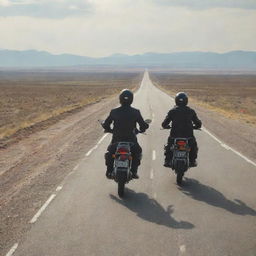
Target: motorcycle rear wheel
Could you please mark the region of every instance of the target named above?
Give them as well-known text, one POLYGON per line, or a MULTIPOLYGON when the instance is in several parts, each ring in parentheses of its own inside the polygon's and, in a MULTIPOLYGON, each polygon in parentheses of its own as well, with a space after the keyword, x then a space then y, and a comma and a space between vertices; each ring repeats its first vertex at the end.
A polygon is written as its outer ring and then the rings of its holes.
POLYGON ((118 194, 121 199, 124 195, 125 182, 121 181, 119 181, 118 184, 118 194))
POLYGON ((184 174, 184 172, 180 171, 178 171, 176 175, 178 175, 176 177, 176 181, 178 185, 182 185, 182 181, 184 174))

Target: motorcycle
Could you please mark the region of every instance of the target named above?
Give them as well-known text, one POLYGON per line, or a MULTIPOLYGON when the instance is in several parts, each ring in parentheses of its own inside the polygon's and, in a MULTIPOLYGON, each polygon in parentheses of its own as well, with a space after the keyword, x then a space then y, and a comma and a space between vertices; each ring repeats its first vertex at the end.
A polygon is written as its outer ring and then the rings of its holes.
MULTIPOLYGON (((178 185, 182 185, 182 183, 183 177, 185 173, 190 167, 189 163, 190 163, 189 159, 189 155, 191 148, 189 144, 189 140, 193 138, 173 138, 173 143, 170 149, 172 151, 173 155, 169 165, 175 172, 176 176, 176 181, 178 185)), ((171 129, 171 127, 170 126, 165 129, 171 129)), ((193 128, 196 130, 201 130, 199 129, 193 128)))
MULTIPOLYGON (((111 156, 114 158, 113 170, 111 179, 112 178, 118 185, 118 194, 121 198, 124 196, 125 184, 127 184, 133 179, 132 176, 131 168, 132 164, 132 158, 131 147, 135 144, 131 142, 120 141, 117 144, 116 150, 114 155, 111 156)), ((134 132, 136 135, 140 133, 145 134, 145 133, 140 131, 137 129, 135 129, 134 132)), ((145 122, 149 124, 151 121, 150 119, 146 119, 145 122)), ((103 121, 99 121, 103 126, 103 121)), ((112 131, 108 131, 106 132, 112 133, 112 131)))
POLYGON ((178 185, 181 185, 184 174, 189 168, 189 155, 190 149, 189 142, 189 138, 175 138, 174 141, 173 146, 172 144, 171 150, 173 153, 173 157, 171 163, 171 168, 175 171, 176 175, 176 181, 178 185))

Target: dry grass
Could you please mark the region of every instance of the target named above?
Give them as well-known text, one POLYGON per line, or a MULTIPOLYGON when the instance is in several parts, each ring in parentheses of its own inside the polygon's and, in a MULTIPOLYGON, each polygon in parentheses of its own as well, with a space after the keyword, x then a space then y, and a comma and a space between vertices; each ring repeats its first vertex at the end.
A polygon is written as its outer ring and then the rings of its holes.
POLYGON ((170 93, 174 95, 179 91, 183 91, 187 93, 193 102, 200 105, 211 109, 230 118, 243 120, 249 123, 256 124, 256 75, 195 75, 177 74, 155 73, 151 75, 151 77, 154 83, 166 90, 170 93))
POLYGON ((45 73, 41 72, 0 72, 0 139, 12 135, 21 129, 29 127, 35 124, 69 111, 80 108, 88 104, 93 103, 117 93, 124 88, 128 88, 133 89, 138 86, 142 78, 142 74, 136 73, 79 73, 49 72, 45 73))

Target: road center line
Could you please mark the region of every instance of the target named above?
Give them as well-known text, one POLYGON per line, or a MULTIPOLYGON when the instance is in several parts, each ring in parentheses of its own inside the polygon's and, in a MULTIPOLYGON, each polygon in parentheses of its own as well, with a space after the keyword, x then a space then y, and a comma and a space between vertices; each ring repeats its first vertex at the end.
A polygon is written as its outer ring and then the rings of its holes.
POLYGON ((227 149, 227 150, 231 150, 232 151, 239 156, 249 163, 256 167, 256 163, 251 160, 239 152, 225 144, 221 141, 209 131, 205 128, 203 126, 202 130, 212 137, 214 139, 221 144, 221 146, 227 149))
POLYGON ((12 256, 16 250, 18 246, 18 242, 17 244, 16 242, 6 255, 7 256, 12 256))
POLYGON ((154 170, 152 168, 150 174, 150 179, 153 179, 154 177, 154 170))
POLYGON ((156 160, 156 152, 157 151, 153 150, 152 155, 152 160, 156 160))
POLYGON ((56 196, 56 194, 52 194, 49 198, 45 203, 34 216, 30 221, 31 224, 35 223, 40 216, 51 202, 56 196))
POLYGON ((186 246, 185 245, 181 245, 180 247, 180 251, 181 253, 185 253, 186 251, 186 246))

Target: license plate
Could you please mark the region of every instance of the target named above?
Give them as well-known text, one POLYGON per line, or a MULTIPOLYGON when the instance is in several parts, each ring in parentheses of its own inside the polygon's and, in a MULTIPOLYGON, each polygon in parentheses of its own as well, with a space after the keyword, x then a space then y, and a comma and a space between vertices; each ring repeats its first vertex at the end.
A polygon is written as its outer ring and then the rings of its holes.
POLYGON ((180 151, 176 152, 176 157, 181 157, 179 158, 186 157, 186 152, 185 152, 180 151))
POLYGON ((116 161, 115 164, 116 167, 124 168, 128 168, 129 164, 128 161, 116 161))

